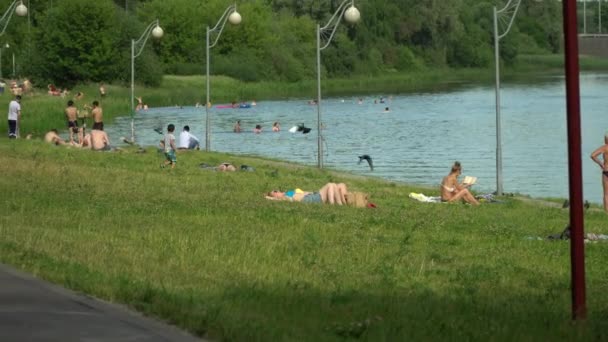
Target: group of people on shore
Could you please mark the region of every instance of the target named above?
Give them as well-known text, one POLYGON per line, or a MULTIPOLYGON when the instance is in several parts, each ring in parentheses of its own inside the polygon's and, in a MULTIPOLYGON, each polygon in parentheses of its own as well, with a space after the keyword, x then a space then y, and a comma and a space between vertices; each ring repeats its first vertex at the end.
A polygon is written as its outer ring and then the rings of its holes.
POLYGON ((86 112, 81 114, 79 110, 77 109, 73 100, 69 100, 64 111, 69 137, 66 141, 60 136, 57 129, 52 129, 44 135, 44 141, 56 145, 65 145, 82 148, 87 148, 100 151, 109 151, 117 149, 110 144, 110 140, 107 134, 104 130, 103 117, 103 111, 97 100, 92 102, 92 107, 85 105, 86 112), (94 121, 90 132, 86 132, 86 126, 85 119, 90 117, 94 121), (82 125, 79 125, 78 119, 82 120, 82 125), (88 111, 90 108, 90 114, 88 111))
MULTIPOLYGON (((237 120, 233 127, 233 132, 236 133, 241 133, 243 130, 241 126, 241 120, 237 120)), ((273 123, 272 127, 272 131, 274 132, 278 132, 281 130, 280 123, 277 121, 273 123)), ((256 124, 253 130, 253 133, 258 134, 262 133, 262 125, 260 124, 256 124)))

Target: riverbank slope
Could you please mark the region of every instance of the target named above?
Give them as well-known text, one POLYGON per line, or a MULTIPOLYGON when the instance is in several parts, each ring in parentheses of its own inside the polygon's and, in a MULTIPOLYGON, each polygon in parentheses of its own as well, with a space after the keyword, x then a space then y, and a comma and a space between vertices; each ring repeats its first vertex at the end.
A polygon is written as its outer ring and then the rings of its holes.
MULTIPOLYGON (((324 97, 339 96, 356 96, 383 95, 416 92, 446 91, 467 83, 494 84, 494 67, 487 69, 425 69, 404 73, 387 73, 370 77, 361 76, 345 79, 322 79, 322 92, 324 97)), ((22 103, 24 118, 22 124, 22 133, 32 133, 39 136, 52 128, 62 129, 65 125, 65 119, 63 113, 67 101, 78 92, 84 92, 82 99, 75 99, 76 107, 81 108, 95 100, 99 100, 104 110, 104 122, 111 123, 115 117, 131 115, 131 96, 130 87, 126 85, 105 85, 107 94, 103 99, 99 97, 97 84, 83 84, 72 89, 70 95, 65 98, 49 96, 45 87, 24 96, 22 103)), ((317 80, 306 80, 298 82, 243 82, 226 76, 212 76, 210 81, 211 100, 213 104, 259 100, 294 98, 305 99, 316 99, 317 80)), ((193 106, 197 103, 204 104, 206 100, 206 84, 204 76, 185 76, 165 75, 161 87, 149 88, 135 85, 135 97, 141 96, 144 102, 151 107, 184 106, 193 106)), ((513 81, 530 81, 540 77, 563 74, 563 55, 520 55, 515 65, 510 67, 503 66, 501 71, 503 84, 513 81)), ((608 71, 608 59, 586 56, 581 56, 580 64, 583 71, 608 71)), ((0 108, 7 108, 12 97, 8 91, 0 97, 0 108)), ((0 131, 6 131, 7 121, 0 121, 0 131)))
MULTIPOLYGON (((570 324, 570 293, 569 242, 536 240, 562 230, 568 222, 568 211, 557 208, 533 205, 505 197, 504 202, 473 207, 467 205, 420 203, 407 198, 411 190, 436 195, 438 191, 263 159, 204 152, 180 153, 175 171, 158 168, 163 157, 150 148, 143 154, 130 149, 120 153, 104 153, 48 146, 39 141, 2 139, 0 143, 0 188, 3 198, 0 232, 0 262, 7 263, 64 286, 131 307, 179 326, 203 337, 231 340, 297 340, 334 341, 359 338, 365 340, 574 340, 603 340, 607 338, 605 278, 608 268, 603 259, 608 243, 586 244, 589 320, 576 328, 570 324), (269 201, 262 196, 265 191, 297 187, 313 191, 328 181, 346 182, 350 189, 368 192, 377 208, 367 209, 269 201), (225 161, 253 166, 256 172, 223 173, 200 169, 200 162, 215 165, 225 161)), ((604 212, 586 211, 586 231, 607 234, 604 212)))

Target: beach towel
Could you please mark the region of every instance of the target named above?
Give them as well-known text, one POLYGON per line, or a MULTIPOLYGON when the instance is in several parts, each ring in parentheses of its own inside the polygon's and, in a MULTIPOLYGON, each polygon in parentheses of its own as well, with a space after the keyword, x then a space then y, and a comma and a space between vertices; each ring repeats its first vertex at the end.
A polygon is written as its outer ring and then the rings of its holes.
POLYGON ((441 203, 441 197, 437 196, 427 196, 421 193, 415 193, 413 192, 409 194, 409 197, 420 202, 429 203, 441 203))

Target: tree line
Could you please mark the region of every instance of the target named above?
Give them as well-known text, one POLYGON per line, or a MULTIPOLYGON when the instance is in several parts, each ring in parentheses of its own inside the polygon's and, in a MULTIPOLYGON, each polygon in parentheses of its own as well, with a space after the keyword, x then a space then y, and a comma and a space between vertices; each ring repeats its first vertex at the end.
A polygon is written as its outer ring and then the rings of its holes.
MULTIPOLYGON (((158 18, 166 34, 158 41, 150 38, 143 53, 136 61, 137 82, 156 86, 164 73, 188 75, 205 73, 205 32, 207 25, 213 27, 230 2, 225 0, 95 0, 55 0, 30 2, 30 20, 14 16, 0 44, 8 43, 20 62, 19 75, 31 77, 37 84, 54 83, 60 86, 70 86, 80 82, 126 82, 130 81, 131 39, 137 39, 149 23, 158 18)), ((493 63, 493 29, 492 6, 504 6, 505 1, 486 0, 356 0, 355 4, 361 13, 361 21, 355 25, 349 25, 342 21, 330 46, 322 52, 323 77, 345 77, 351 75, 375 75, 441 67, 490 67, 493 63)), ((324 25, 342 1, 334 0, 247 0, 236 3, 243 20, 239 26, 226 25, 218 44, 211 51, 211 74, 225 75, 246 81, 274 80, 294 82, 316 77, 316 24, 324 25)), ((514 63, 518 54, 555 53, 561 50, 561 1, 523 1, 511 32, 501 42, 502 63, 514 63)), ((9 71, 8 53, 3 55, 3 71, 9 71)), ((11 1, 1 0, 6 9, 11 1)))

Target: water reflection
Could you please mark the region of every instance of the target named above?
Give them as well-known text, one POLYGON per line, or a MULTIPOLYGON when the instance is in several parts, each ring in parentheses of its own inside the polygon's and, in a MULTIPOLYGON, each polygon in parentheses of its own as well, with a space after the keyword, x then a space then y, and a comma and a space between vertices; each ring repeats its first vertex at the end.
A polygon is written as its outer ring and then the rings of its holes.
MULTIPOLYGON (((463 164, 464 174, 478 176, 477 190, 490 192, 495 189, 495 123, 494 90, 492 86, 470 86, 455 91, 436 93, 420 93, 394 96, 384 104, 373 102, 381 95, 364 97, 363 104, 357 104, 359 96, 350 98, 331 98, 323 101, 324 141, 326 154, 324 158, 326 167, 412 183, 436 186, 456 159, 463 164), (358 155, 369 154, 374 160, 375 171, 371 172, 365 163, 358 164, 358 155), (390 112, 384 113, 385 106, 390 107, 390 112)), ((503 84, 502 93, 504 192, 519 192, 535 196, 568 197, 565 97, 565 86, 562 78, 551 78, 540 84, 503 84)), ((258 106, 247 109, 212 109, 211 148, 216 151, 272 157, 316 166, 317 156, 316 107, 308 104, 306 100, 258 102, 258 106), (287 132, 290 127, 302 123, 314 129, 308 135, 287 132), (242 134, 231 133, 235 120, 241 120, 242 134), (274 133, 271 128, 274 121, 281 122, 282 132, 274 133), (251 133, 256 124, 262 125, 263 134, 251 133)), ((608 76, 591 74, 581 76, 584 193, 587 200, 601 202, 600 170, 587 156, 603 141, 604 132, 608 127, 603 99, 608 90, 608 76)), ((138 142, 144 145, 156 145, 161 136, 154 132, 154 128, 165 129, 168 123, 174 123, 178 133, 185 124, 190 126, 191 132, 204 142, 205 128, 205 108, 185 107, 181 108, 158 108, 136 114, 135 123, 138 142)), ((107 129, 113 140, 130 134, 130 117, 123 117, 107 129)))

